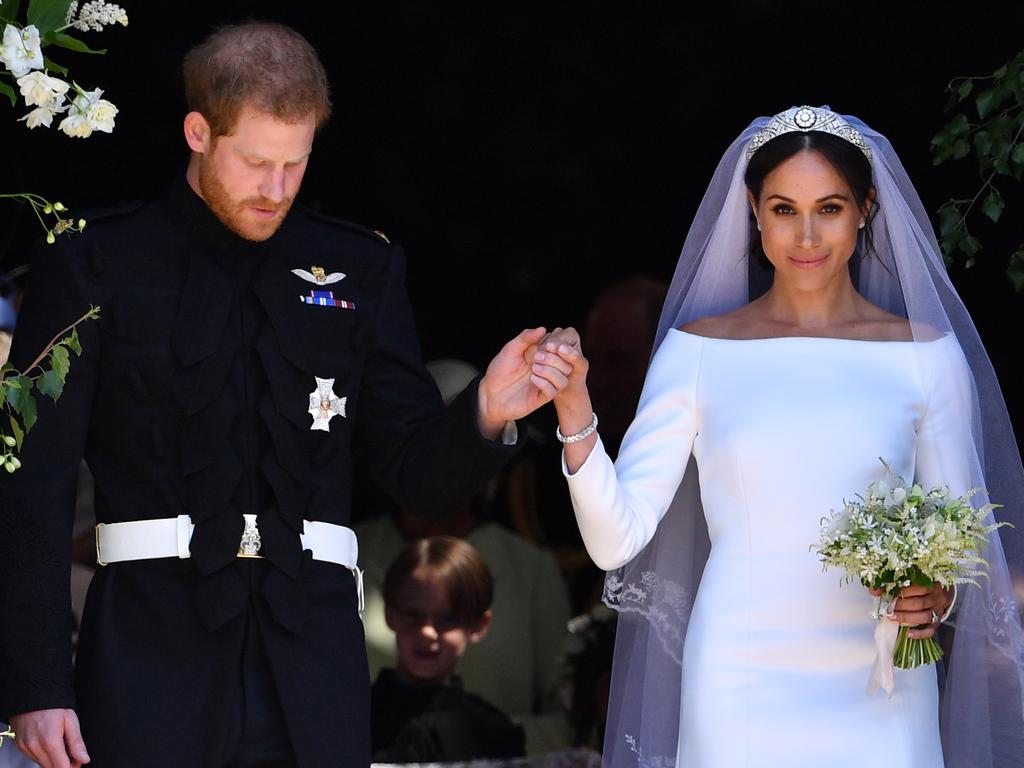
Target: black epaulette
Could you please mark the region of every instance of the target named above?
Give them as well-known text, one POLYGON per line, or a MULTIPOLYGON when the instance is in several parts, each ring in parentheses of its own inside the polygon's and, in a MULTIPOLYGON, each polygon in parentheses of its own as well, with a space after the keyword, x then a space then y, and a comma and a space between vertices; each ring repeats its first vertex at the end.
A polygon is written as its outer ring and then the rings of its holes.
POLYGON ((307 204, 302 206, 302 210, 312 218, 321 221, 334 225, 340 226, 369 238, 379 243, 390 245, 391 242, 387 236, 379 230, 372 229, 325 213, 317 206, 307 204))

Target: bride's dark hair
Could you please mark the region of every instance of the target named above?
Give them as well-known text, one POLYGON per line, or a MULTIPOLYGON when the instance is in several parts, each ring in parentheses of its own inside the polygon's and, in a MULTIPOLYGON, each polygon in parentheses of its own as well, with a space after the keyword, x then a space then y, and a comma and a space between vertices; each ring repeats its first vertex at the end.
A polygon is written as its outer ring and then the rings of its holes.
MULTIPOLYGON (((755 199, 759 201, 765 178, 778 166, 800 152, 810 150, 820 153, 849 185, 858 209, 863 211, 867 206, 869 197, 874 189, 870 162, 860 149, 845 139, 819 131, 785 133, 767 142, 756 151, 749 161, 744 176, 744 183, 755 199)), ((749 255, 768 265, 756 224, 751 213, 749 255)), ((864 238, 862 257, 873 252, 872 228, 867 226, 862 230, 864 238)), ((868 215, 868 224, 877 210, 877 205, 872 205, 868 215)))

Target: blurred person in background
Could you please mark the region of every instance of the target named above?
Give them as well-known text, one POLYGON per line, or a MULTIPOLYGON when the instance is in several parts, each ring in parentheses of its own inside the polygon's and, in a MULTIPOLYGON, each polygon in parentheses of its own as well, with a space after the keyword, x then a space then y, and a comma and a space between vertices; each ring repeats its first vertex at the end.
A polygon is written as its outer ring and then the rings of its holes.
MULTIPOLYGON (((386 568, 408 542, 432 535, 447 535, 463 538, 478 550, 494 579, 494 619, 485 640, 469 646, 457 666, 465 690, 483 696, 525 728, 527 754, 537 755, 562 749, 571 745, 571 727, 559 694, 564 672, 566 624, 571 615, 567 591, 553 554, 484 516, 487 502, 480 494, 470 502, 433 521, 397 508, 354 526, 360 543, 364 572, 365 609, 362 615, 372 679, 381 668, 395 665, 395 637, 386 624, 383 588, 386 568)), ((480 373, 465 360, 443 359, 426 363, 446 403, 454 399, 480 373)))
POLYGON ((371 691, 371 727, 372 755, 375 762, 402 763, 450 762, 521 757, 525 750, 523 729, 485 699, 464 690, 455 666, 465 651, 484 640, 492 621, 493 578, 479 553, 463 540, 448 536, 433 536, 407 544, 388 569, 383 586, 387 626, 394 632, 397 647, 396 668, 381 669, 371 691))

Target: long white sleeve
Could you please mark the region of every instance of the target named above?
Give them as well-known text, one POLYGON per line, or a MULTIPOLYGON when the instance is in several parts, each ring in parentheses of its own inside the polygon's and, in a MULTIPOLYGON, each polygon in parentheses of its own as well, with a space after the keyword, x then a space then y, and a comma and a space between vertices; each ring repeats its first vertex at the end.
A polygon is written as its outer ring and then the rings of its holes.
POLYGON ((612 570, 631 560, 649 542, 680 484, 698 429, 695 402, 702 343, 701 337, 670 330, 651 363, 635 417, 623 440, 617 460, 613 466, 600 440, 575 474, 569 474, 563 457, 563 466, 576 516, 587 551, 601 569, 612 570))
POLYGON ((978 467, 978 459, 974 452, 971 430, 972 381, 967 363, 955 338, 948 336, 933 342, 918 345, 923 379, 927 397, 927 406, 918 430, 915 480, 926 489, 946 485, 953 496, 963 495, 973 484, 983 482, 981 477, 972 478, 971 466, 978 467))

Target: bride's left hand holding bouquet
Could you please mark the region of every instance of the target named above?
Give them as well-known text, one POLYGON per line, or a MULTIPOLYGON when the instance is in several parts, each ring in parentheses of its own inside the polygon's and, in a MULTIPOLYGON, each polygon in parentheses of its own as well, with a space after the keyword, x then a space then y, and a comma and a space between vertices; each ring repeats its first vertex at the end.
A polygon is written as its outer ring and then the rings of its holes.
MULTIPOLYGON (((988 503, 975 508, 970 500, 982 490, 977 488, 954 498, 944 486, 925 490, 920 484, 909 484, 884 461, 885 477, 869 484, 866 492, 823 519, 819 545, 815 549, 825 568, 838 567, 845 571, 844 582, 857 581, 880 595, 874 616, 879 622, 874 634, 878 654, 868 685, 869 695, 881 687, 891 696, 895 684, 893 668, 909 669, 941 659, 943 652, 933 637, 917 638, 908 635, 908 627, 888 620, 903 589, 910 586, 955 588, 959 584, 978 584, 977 577, 986 577, 987 562, 981 555, 992 532, 1008 523, 988 522, 997 504, 988 503)), ((948 618, 933 616, 933 621, 948 618)))

